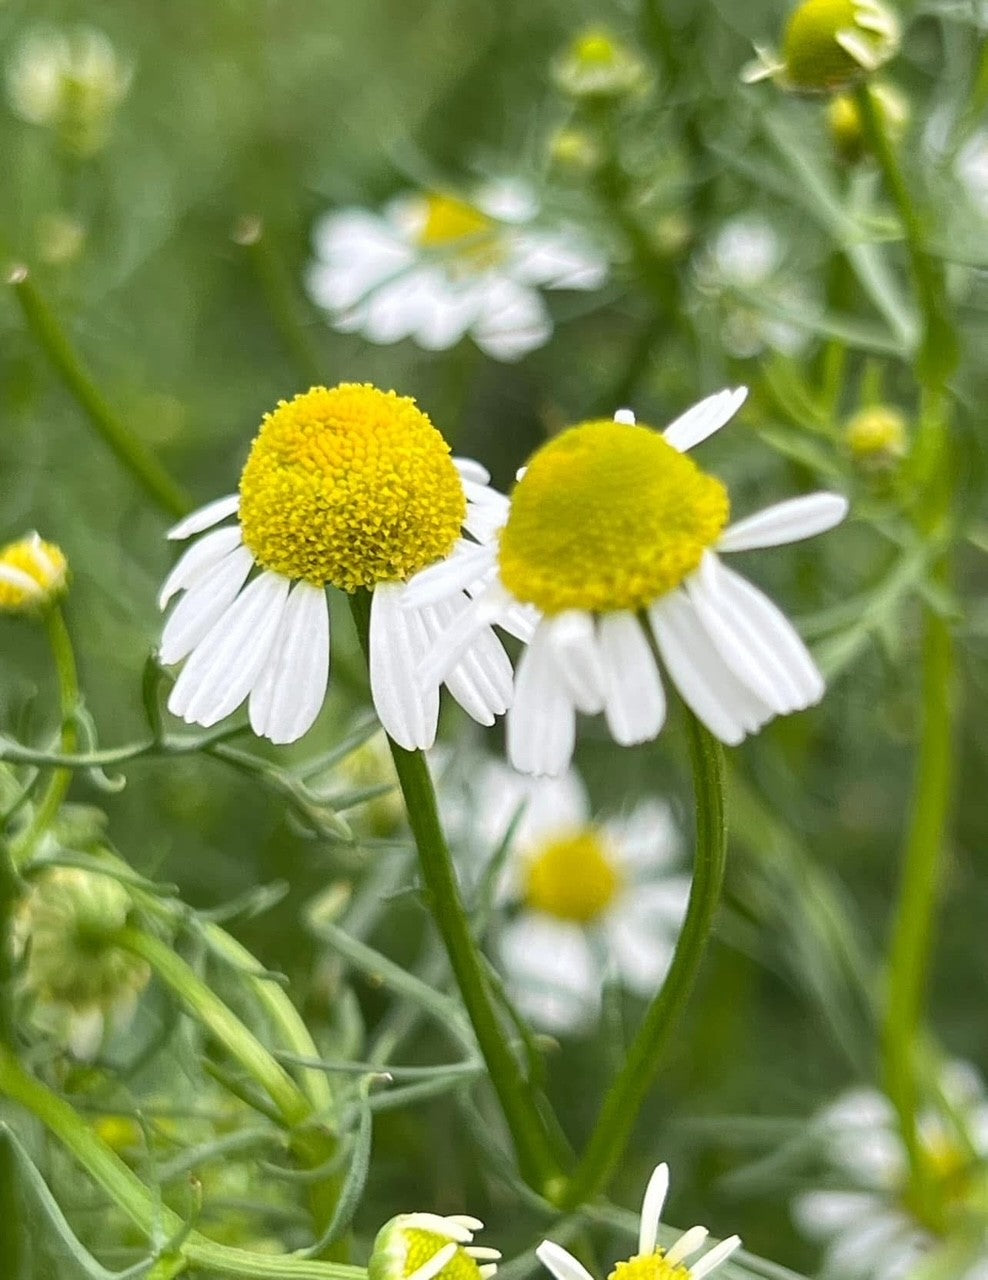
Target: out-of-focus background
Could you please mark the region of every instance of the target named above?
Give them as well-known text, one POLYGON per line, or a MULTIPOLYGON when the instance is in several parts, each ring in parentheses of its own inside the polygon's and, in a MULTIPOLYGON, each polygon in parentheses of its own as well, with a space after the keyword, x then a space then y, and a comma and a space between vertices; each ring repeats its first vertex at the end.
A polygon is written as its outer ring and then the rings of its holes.
MULTIPOLYGON (((912 361, 903 347, 905 259, 878 175, 838 154, 825 100, 740 82, 755 45, 778 45, 788 6, 770 1, 617 3, 208 0, 136 5, 4 2, 0 7, 0 247, 5 263, 24 263, 105 399, 198 503, 231 491, 263 413, 314 382, 367 381, 415 396, 458 451, 483 461, 505 489, 532 449, 561 426, 628 405, 659 427, 704 394, 744 382, 752 393, 741 419, 704 451, 704 465, 728 481, 739 514, 813 487, 836 487, 853 498, 850 524, 810 547, 747 556, 745 570, 798 620, 832 678, 826 701, 731 754, 737 785, 726 910, 698 991, 613 1193, 633 1205, 655 1159, 674 1166, 673 1220, 695 1216, 778 1262, 810 1272, 821 1255, 791 1218, 792 1197, 828 1177, 804 1143, 808 1120, 844 1091, 878 1076, 875 1016, 916 738, 917 602, 895 516, 895 458, 864 466, 844 428, 861 406, 881 400, 915 419, 912 361), (491 359, 469 336, 442 352, 338 330, 310 294, 316 228, 335 210, 380 212, 397 196, 436 192, 470 201, 486 181, 524 183, 546 225, 574 229, 606 268, 597 288, 546 290, 553 335, 518 361, 491 359), (560 59, 587 28, 603 31, 641 64, 608 126, 560 83, 560 59), (45 109, 45 66, 83 29, 99 32, 97 103, 45 109), (862 243, 897 284, 890 303, 881 277, 870 295, 850 257, 862 243), (828 360, 842 367, 826 396, 807 408, 805 390, 826 383, 828 360), (616 171, 598 150, 617 146, 616 171)), ((984 407, 988 390, 988 140, 984 5, 932 0, 902 7, 904 49, 883 73, 908 108, 901 146, 947 271, 962 341, 956 428, 960 506, 972 533, 960 554, 957 593, 964 701, 956 812, 929 1003, 946 1054, 988 1068, 985 1020, 985 656, 984 407)), ((65 549, 73 573, 66 605, 87 703, 104 746, 142 736, 141 671, 161 629, 155 596, 174 555, 163 535, 169 522, 110 454, 29 330, 12 289, 0 293, 0 542, 35 528, 65 549)), ((110 794, 80 777, 72 798, 104 810, 112 843, 140 871, 175 884, 194 907, 212 908, 273 880, 290 886, 277 906, 234 927, 266 964, 289 975, 293 994, 318 1027, 333 1027, 342 985, 299 920, 309 899, 336 880, 356 884, 397 859, 371 938, 387 953, 410 964, 427 929, 402 851, 341 850, 300 830, 280 798, 215 761, 198 758, 128 765, 126 788, 110 794)), ((366 1232, 398 1209, 480 1205, 505 1241, 523 1246, 537 1230, 488 1179, 482 1155, 456 1139, 447 1097, 379 1115, 372 1175, 357 1226, 366 1232)), ((690 782, 677 716, 654 744, 621 751, 589 723, 577 758, 595 806, 617 813, 650 796, 668 800, 690 843, 690 782)), ((546 1053, 547 1084, 572 1135, 583 1135, 616 1052, 642 1006, 632 995, 608 999, 604 1024, 546 1053)), ((52 731, 54 707, 48 652, 30 622, 0 619, 0 726, 25 741, 52 731)), ((277 761, 304 760, 339 741, 370 704, 344 601, 334 599, 333 691, 315 730, 277 761)), ((447 709, 443 736, 461 752, 500 750, 499 731, 481 732, 447 709)), ((367 1026, 383 1014, 384 997, 355 978, 356 1003, 367 1026)), ((482 838, 466 833, 460 856, 482 859, 482 838)), ((438 1052, 423 1030, 412 1050, 428 1061, 438 1052)))

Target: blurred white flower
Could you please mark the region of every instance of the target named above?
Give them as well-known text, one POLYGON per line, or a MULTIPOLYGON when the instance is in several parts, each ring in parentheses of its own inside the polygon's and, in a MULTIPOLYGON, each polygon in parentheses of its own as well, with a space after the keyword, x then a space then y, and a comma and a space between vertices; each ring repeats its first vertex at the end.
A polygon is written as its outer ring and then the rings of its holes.
MULTIPOLYGON (((970 1064, 955 1061, 946 1065, 940 1079, 940 1104, 919 1116, 919 1135, 925 1170, 922 1195, 911 1181, 908 1160, 891 1101, 878 1090, 863 1088, 848 1091, 819 1116, 829 1174, 826 1188, 802 1193, 792 1203, 794 1221, 806 1235, 825 1244, 824 1273, 856 1280, 897 1280, 908 1275, 948 1231, 952 1220, 974 1199, 983 1195, 983 1162, 988 1156, 988 1098, 981 1077, 970 1064)), ((976 1259, 955 1280, 980 1280, 988 1266, 988 1253, 976 1259)))
POLYGON ((654 995, 667 972, 686 907, 691 879, 681 868, 679 835, 667 805, 647 798, 625 815, 601 821, 594 818, 583 784, 573 770, 556 779, 530 779, 493 760, 475 776, 476 828, 489 849, 498 848, 515 822, 510 849, 498 888, 501 901, 518 909, 499 933, 499 953, 510 991, 522 1012, 541 1028, 562 1033, 584 1028, 598 1014, 602 984, 610 976, 642 996, 654 995))
POLYGON ((308 271, 308 289, 314 302, 329 313, 333 326, 345 332, 361 332, 371 341, 384 344, 410 338, 426 350, 448 350, 468 334, 485 353, 500 361, 514 361, 548 342, 553 323, 538 288, 598 290, 607 278, 607 262, 578 229, 569 226, 543 227, 536 222, 538 204, 533 192, 521 183, 503 182, 482 187, 472 203, 441 193, 416 193, 395 198, 380 214, 352 207, 324 216, 314 230, 315 259, 308 271))
POLYGON ((988 217, 988 128, 982 128, 972 135, 958 153, 956 161, 956 173, 972 203, 983 216, 988 217))
POLYGON ((80 26, 63 30, 52 27, 39 28, 24 37, 7 64, 5 81, 8 98, 15 113, 27 122, 56 130, 69 149, 83 156, 95 153, 106 143, 115 110, 129 90, 133 75, 132 65, 120 57, 107 35, 94 27, 80 26))

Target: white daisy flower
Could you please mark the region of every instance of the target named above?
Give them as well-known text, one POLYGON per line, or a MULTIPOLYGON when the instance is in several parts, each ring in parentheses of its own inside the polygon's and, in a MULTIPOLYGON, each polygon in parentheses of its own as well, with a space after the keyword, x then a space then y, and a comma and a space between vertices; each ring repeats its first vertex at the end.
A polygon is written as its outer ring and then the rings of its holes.
MULTIPOLYGON (((951 1228, 982 1195, 984 1162, 988 1157, 988 1096, 978 1072, 966 1062, 951 1062, 940 1077, 940 1104, 919 1116, 919 1136, 926 1174, 920 1191, 911 1179, 909 1164, 891 1101, 877 1089, 859 1088, 846 1093, 821 1114, 819 1122, 827 1165, 826 1188, 804 1192, 793 1201, 793 1218, 804 1234, 825 1244, 824 1274, 845 1276, 852 1280, 897 1280, 913 1273, 921 1259, 951 1234, 951 1228)), ((957 1280, 981 1280, 988 1271, 988 1252, 967 1265, 957 1280)))
POLYGON ((444 1216, 427 1212, 401 1214, 389 1220, 378 1232, 368 1265, 368 1280, 493 1280, 501 1254, 497 1249, 473 1244, 475 1233, 483 1228, 482 1221, 467 1215, 444 1216))
POLYGON ((476 598, 435 646, 419 672, 425 682, 440 678, 472 641, 476 629, 510 618, 516 634, 531 633, 517 671, 515 695, 507 726, 508 753, 514 767, 525 773, 558 774, 566 768, 574 749, 576 712, 603 713, 614 740, 625 746, 655 738, 665 721, 666 703, 652 640, 683 700, 715 736, 733 746, 774 717, 816 704, 825 690, 822 675, 790 623, 766 596, 724 564, 720 555, 798 541, 835 526, 848 512, 845 498, 824 492, 791 499, 729 525, 729 495, 721 482, 701 471, 685 453, 725 425, 745 400, 745 388, 708 396, 660 433, 637 424, 629 410, 566 430, 538 451, 516 485, 501 533, 474 553, 469 563, 452 560, 417 575, 403 593, 409 608, 442 603, 466 589, 476 598))
MULTIPOLYGON (((239 493, 214 501, 173 527, 168 536, 180 540, 210 530, 187 550, 166 580, 158 600, 163 609, 177 593, 184 593, 165 625, 159 652, 163 664, 185 663, 168 700, 169 710, 189 723, 212 726, 247 701, 253 731, 278 743, 294 742, 308 730, 322 706, 329 674, 330 618, 325 588, 328 584, 349 593, 370 589, 369 659, 371 690, 378 716, 391 738, 405 749, 427 748, 436 736, 440 681, 422 685, 415 674, 436 637, 470 605, 465 592, 420 608, 402 608, 403 582, 423 567, 443 559, 468 560, 502 518, 507 499, 487 487, 488 473, 474 461, 451 459, 447 443, 411 399, 365 385, 343 384, 333 389, 314 388, 266 415, 241 477, 239 493)), ((455 699, 481 724, 491 724, 510 702, 513 672, 497 636, 487 627, 479 629, 443 680, 455 699)))
MULTIPOLYGON (((709 1234, 705 1227, 695 1226, 683 1233, 671 1247, 664 1249, 658 1243, 661 1216, 669 1186, 669 1167, 663 1163, 656 1167, 648 1183, 642 1206, 637 1254, 630 1259, 619 1262, 609 1274, 608 1280, 701 1280, 723 1264, 741 1245, 740 1237, 734 1234, 713 1247, 692 1263, 687 1261, 702 1248, 709 1234)), ((557 1280, 594 1280, 586 1268, 563 1247, 551 1241, 543 1241, 536 1250, 538 1258, 557 1280)))
POLYGON ((314 238, 316 259, 308 271, 308 291, 316 304, 329 312, 335 327, 384 344, 410 338, 428 351, 450 349, 468 333, 489 357, 512 362, 549 341, 553 323, 538 288, 596 290, 607 278, 607 263, 575 227, 544 228, 536 223, 538 205, 533 193, 521 184, 504 182, 483 187, 472 203, 440 193, 417 193, 396 198, 379 214, 353 207, 325 216, 317 225, 314 238))
POLYGON ((540 1028, 556 1033, 572 1032, 588 1025, 598 1015, 602 986, 610 975, 641 996, 652 996, 665 978, 686 909, 691 879, 679 869, 679 835, 667 805, 647 798, 625 815, 602 821, 594 820, 583 784, 573 770, 556 779, 528 779, 493 761, 476 778, 474 790, 475 825, 488 849, 497 848, 513 828, 510 851, 499 888, 502 901, 518 910, 499 933, 500 960, 513 998, 525 1016, 540 1028))

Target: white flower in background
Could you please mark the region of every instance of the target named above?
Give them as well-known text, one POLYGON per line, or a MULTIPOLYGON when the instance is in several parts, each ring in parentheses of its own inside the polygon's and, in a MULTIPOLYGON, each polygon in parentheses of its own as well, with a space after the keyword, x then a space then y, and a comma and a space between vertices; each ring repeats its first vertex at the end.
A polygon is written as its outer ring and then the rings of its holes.
POLYGON ((960 181, 974 206, 983 216, 988 217, 988 129, 983 128, 972 135, 958 153, 955 164, 956 172, 960 181))
POLYGON ((107 35, 93 27, 81 26, 69 29, 41 28, 28 34, 16 48, 6 67, 6 91, 14 112, 27 122, 57 130, 66 146, 80 155, 92 154, 105 145, 116 109, 129 90, 134 68, 120 57, 107 35))
MULTIPOLYGON (((253 731, 278 743, 292 742, 309 730, 323 702, 329 674, 330 622, 326 585, 351 593, 370 590, 369 659, 371 690, 378 717, 393 739, 407 749, 430 747, 436 734, 440 682, 421 686, 415 674, 436 637, 470 604, 465 593, 434 606, 403 608, 403 583, 420 569, 446 557, 469 558, 502 518, 507 499, 488 488, 485 469, 467 460, 454 461, 443 438, 411 399, 365 385, 343 384, 333 389, 314 388, 266 415, 242 474, 239 493, 214 501, 175 526, 168 537, 181 540, 210 529, 185 552, 165 582, 159 600, 162 609, 179 592, 185 593, 164 626, 159 658, 168 665, 186 660, 168 701, 169 709, 189 723, 212 726, 247 701, 253 731)), ((506 654, 490 628, 482 628, 445 678, 445 685, 465 710, 482 724, 492 724, 511 699, 512 670, 506 654)))
POLYGON ((712 733, 732 746, 776 716, 809 707, 823 697, 824 680, 792 625, 766 596, 724 564, 719 555, 792 543, 830 529, 846 516, 848 502, 838 494, 818 493, 785 501, 730 525, 727 489, 685 454, 726 424, 744 401, 745 388, 708 396, 660 433, 636 423, 630 410, 568 429, 537 451, 516 485, 500 536, 462 558, 429 569, 410 582, 403 597, 409 606, 442 603, 468 588, 475 599, 434 647, 420 673, 424 681, 439 678, 471 642, 476 630, 509 617, 517 635, 520 611, 526 610, 531 637, 520 660, 507 728, 508 754, 514 766, 525 773, 558 774, 566 768, 574 749, 576 712, 603 713, 614 740, 625 746, 655 738, 665 721, 666 701, 648 631, 679 694, 712 733))
MULTIPOLYGON (((985 1202, 984 1162, 988 1157, 988 1097, 979 1074, 968 1063, 947 1063, 939 1079, 940 1103, 919 1116, 919 1138, 925 1170, 921 1191, 911 1183, 909 1163, 891 1101, 876 1089, 860 1088, 848 1092, 821 1113, 818 1123, 827 1164, 826 1188, 802 1193, 793 1202, 793 1220, 806 1235, 825 1244, 824 1274, 857 1280, 894 1280, 911 1275, 923 1258, 949 1233, 955 1221, 985 1202)), ((956 1280, 983 1280, 988 1273, 988 1249, 961 1272, 951 1271, 956 1280)))
MULTIPOLYGON (((687 1261, 702 1248, 709 1234, 705 1227, 695 1226, 683 1233, 667 1250, 658 1245, 661 1216, 669 1186, 669 1167, 663 1163, 656 1167, 647 1186, 642 1205, 637 1253, 629 1260, 618 1262, 609 1275, 607 1280, 701 1280, 723 1264, 742 1244, 737 1234, 727 1238, 709 1250, 693 1263, 687 1261)), ((594 1280, 586 1268, 564 1248, 552 1241, 543 1241, 536 1250, 538 1258, 557 1280, 594 1280)))
POLYGON ((379 214, 353 207, 325 216, 317 225, 314 237, 316 259, 308 271, 308 289, 315 303, 329 313, 334 327, 385 344, 409 338, 427 350, 447 350, 468 334, 488 356, 511 362, 548 342, 553 323, 538 288, 597 290, 607 278, 607 263, 578 230, 568 226, 544 227, 537 222, 538 205, 533 193, 521 184, 504 182, 483 187, 471 203, 448 194, 420 193, 398 197, 379 214))
POLYGON ((474 1234, 484 1226, 480 1220, 466 1215, 441 1216, 433 1213, 403 1213, 388 1221, 377 1234, 368 1266, 368 1280, 491 1280, 496 1274, 500 1250, 473 1244, 474 1234))
POLYGON ((503 765, 493 761, 475 778, 475 824, 489 851, 498 847, 514 826, 499 893, 505 904, 516 904, 517 911, 498 933, 500 959, 512 997, 524 1015, 540 1028, 557 1033, 573 1032, 591 1023, 598 1015, 603 984, 612 977, 639 995, 652 997, 666 976, 686 908, 691 880, 681 869, 679 835, 667 805, 647 798, 626 814, 600 822, 592 815, 587 794, 578 776, 571 771, 556 779, 526 779, 503 765))

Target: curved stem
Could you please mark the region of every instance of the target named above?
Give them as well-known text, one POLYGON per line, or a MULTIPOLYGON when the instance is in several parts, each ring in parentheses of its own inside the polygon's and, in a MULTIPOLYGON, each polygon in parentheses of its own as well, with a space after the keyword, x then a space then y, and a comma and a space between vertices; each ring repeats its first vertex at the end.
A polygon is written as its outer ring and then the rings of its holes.
POLYGON ((670 968, 662 988, 650 1004, 621 1069, 607 1093, 592 1136, 561 1201, 565 1209, 585 1203, 604 1188, 622 1158, 642 1106, 695 983, 708 944, 724 876, 727 834, 724 804, 724 764, 722 747, 692 715, 687 712, 696 809, 696 856, 688 908, 670 968))
MULTIPOLYGON (((70 636, 58 605, 52 605, 46 612, 45 621, 57 675, 61 721, 60 751, 64 754, 72 754, 77 744, 77 733, 73 718, 79 699, 78 674, 70 636)), ((12 845, 10 855, 15 867, 22 866, 57 815, 71 783, 72 770, 60 767, 54 771, 26 829, 12 845)))
MULTIPOLYGON (((389 738, 390 748, 416 846, 431 913, 442 938, 462 998, 515 1145, 522 1173, 532 1186, 550 1197, 560 1184, 561 1171, 547 1127, 541 1115, 531 1083, 526 1080, 509 1045, 497 1016, 483 958, 477 947, 459 891, 455 871, 438 814, 435 793, 423 752, 404 750, 389 738)), ((368 649, 370 594, 358 593, 349 598, 362 647, 368 649)))
POLYGON ((86 414, 99 434, 125 468, 130 472, 157 506, 172 516, 184 515, 191 507, 187 497, 154 455, 117 415, 104 398, 83 365, 56 317, 36 286, 27 268, 19 265, 9 274, 9 281, 16 294, 28 326, 52 362, 66 387, 86 414))

